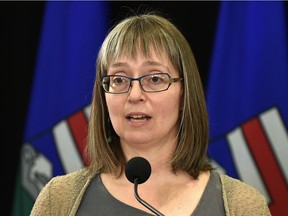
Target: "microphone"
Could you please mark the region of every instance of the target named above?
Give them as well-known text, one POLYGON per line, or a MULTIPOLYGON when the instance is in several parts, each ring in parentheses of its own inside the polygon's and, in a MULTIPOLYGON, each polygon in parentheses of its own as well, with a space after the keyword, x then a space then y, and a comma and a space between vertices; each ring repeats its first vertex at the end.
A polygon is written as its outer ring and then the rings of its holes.
POLYGON ((157 210, 141 198, 138 194, 138 184, 141 184, 147 181, 151 174, 151 166, 150 164, 145 158, 141 157, 134 157, 127 162, 125 169, 125 173, 126 177, 130 182, 134 184, 134 195, 137 200, 143 205, 158 216, 165 216, 157 210))

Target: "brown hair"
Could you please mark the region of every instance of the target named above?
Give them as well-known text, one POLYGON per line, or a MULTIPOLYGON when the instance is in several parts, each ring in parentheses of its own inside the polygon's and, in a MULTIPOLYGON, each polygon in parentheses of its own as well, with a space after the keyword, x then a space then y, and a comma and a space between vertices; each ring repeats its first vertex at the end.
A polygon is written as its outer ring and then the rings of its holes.
POLYGON ((119 138, 109 121, 109 116, 106 104, 104 92, 100 83, 102 76, 107 74, 110 63, 114 61, 122 55, 134 56, 135 52, 140 50, 144 55, 149 56, 151 49, 155 50, 159 54, 164 52, 183 78, 183 108, 179 116, 179 121, 178 144, 172 158, 171 164, 174 171, 185 171, 196 179, 202 171, 207 171, 211 169, 210 165, 206 162, 206 154, 208 143, 208 119, 203 88, 195 60, 189 44, 179 30, 167 19, 154 14, 146 14, 126 18, 113 28, 107 36, 102 45, 98 55, 96 70, 97 74, 94 86, 88 133, 87 153, 90 163, 88 167, 88 171, 94 174, 98 172, 107 172, 119 175, 122 173, 126 162, 120 144, 119 138))

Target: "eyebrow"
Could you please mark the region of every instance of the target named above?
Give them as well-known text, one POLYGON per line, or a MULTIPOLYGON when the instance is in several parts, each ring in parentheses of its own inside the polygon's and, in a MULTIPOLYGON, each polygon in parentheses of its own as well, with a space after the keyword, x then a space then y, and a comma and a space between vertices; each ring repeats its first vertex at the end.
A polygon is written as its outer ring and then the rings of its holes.
POLYGON ((159 66, 163 67, 167 70, 168 70, 170 69, 166 66, 158 62, 152 61, 146 61, 141 65, 146 66, 159 66))
POLYGON ((121 62, 118 62, 114 63, 110 66, 114 68, 120 67, 124 67, 122 66, 127 67, 129 67, 128 63, 121 62))
MULTIPOLYGON (((166 66, 158 62, 154 61, 146 61, 141 65, 144 66, 159 66, 164 67, 168 72, 169 70, 170 69, 166 66)), ((125 62, 116 62, 111 65, 112 68, 123 67, 129 67, 129 64, 125 62)))

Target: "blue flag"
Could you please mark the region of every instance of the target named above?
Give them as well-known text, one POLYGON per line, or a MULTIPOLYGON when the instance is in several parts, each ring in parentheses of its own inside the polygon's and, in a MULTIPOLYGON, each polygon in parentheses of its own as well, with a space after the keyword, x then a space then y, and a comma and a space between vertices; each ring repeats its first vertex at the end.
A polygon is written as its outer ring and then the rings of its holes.
POLYGON ((214 161, 230 176, 238 178, 255 187, 267 198, 272 215, 288 215, 288 136, 287 131, 288 119, 288 61, 287 26, 283 2, 228 2, 221 2, 218 25, 209 78, 207 88, 207 102, 210 121, 210 141, 207 155, 214 161))
POLYGON ((95 65, 98 52, 108 29, 108 3, 104 1, 88 2, 52 2, 46 2, 45 14, 44 16, 33 85, 23 145, 21 153, 21 166, 16 191, 13 215, 29 215, 35 200, 43 186, 54 176, 66 174, 82 168, 85 164, 83 153, 87 131, 87 122, 95 77, 95 65))

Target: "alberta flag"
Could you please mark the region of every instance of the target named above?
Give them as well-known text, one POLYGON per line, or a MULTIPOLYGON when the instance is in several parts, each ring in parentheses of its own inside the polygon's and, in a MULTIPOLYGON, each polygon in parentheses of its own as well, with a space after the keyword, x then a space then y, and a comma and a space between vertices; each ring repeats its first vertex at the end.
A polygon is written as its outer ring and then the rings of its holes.
POLYGON ((13 215, 29 215, 35 200, 43 186, 54 176, 66 174, 82 168, 85 164, 83 153, 87 131, 87 121, 89 114, 89 109, 95 77, 95 63, 98 51, 105 36, 108 25, 108 3, 104 1, 86 2, 52 2, 46 2, 45 14, 44 16, 33 85, 21 156, 21 162, 16 191, 13 215))
POLYGON ((257 188, 266 198, 273 216, 281 216, 288 215, 288 83, 288 43, 287 26, 283 2, 279 1, 271 2, 246 1, 242 2, 225 2, 220 3, 219 19, 209 79, 207 89, 207 100, 210 123, 210 140, 208 154, 228 175, 239 179, 257 188))

